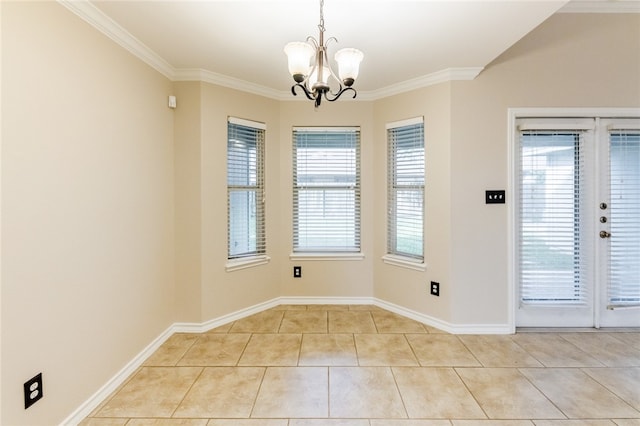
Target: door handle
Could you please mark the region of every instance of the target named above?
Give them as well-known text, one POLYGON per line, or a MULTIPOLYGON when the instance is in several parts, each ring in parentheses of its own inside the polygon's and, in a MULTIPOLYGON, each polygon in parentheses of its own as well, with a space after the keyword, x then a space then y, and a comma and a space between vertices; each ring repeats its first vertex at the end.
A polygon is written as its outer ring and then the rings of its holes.
POLYGON ((605 238, 610 238, 611 236, 612 235, 608 232, 603 230, 604 231, 600 231, 599 236, 604 239, 605 238))

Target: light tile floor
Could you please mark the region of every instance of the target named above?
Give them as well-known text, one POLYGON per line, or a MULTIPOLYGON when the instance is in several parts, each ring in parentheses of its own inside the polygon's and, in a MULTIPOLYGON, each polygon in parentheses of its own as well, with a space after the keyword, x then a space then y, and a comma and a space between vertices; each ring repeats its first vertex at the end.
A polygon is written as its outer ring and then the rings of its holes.
POLYGON ((640 426, 640 334, 637 330, 585 332, 524 332, 511 336, 451 335, 379 308, 367 305, 324 305, 292 306, 282 305, 202 334, 174 334, 112 395, 80 424, 86 426, 126 425, 131 426, 524 426, 640 426))

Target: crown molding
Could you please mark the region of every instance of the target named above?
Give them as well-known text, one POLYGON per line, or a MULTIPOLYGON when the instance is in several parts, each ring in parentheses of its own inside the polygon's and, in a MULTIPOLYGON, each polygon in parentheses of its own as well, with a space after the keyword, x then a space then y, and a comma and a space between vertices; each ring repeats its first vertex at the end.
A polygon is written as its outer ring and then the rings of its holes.
POLYGON ((442 70, 423 76, 412 79, 372 91, 362 92, 364 100, 376 100, 395 95, 446 82, 455 81, 467 81, 474 80, 485 67, 461 67, 459 68, 450 68, 442 70))
POLYGON ((197 81, 209 83, 262 96, 278 100, 282 100, 288 92, 283 92, 260 85, 206 70, 200 69, 174 69, 172 81, 197 81))
POLYGON ((557 13, 640 13, 640 1, 636 0, 620 0, 616 1, 598 0, 572 0, 559 10, 557 13))
MULTIPOLYGON (((281 91, 232 77, 201 69, 175 69, 165 60, 91 3, 87 0, 57 0, 57 2, 75 14, 112 40, 172 81, 201 81, 250 93, 281 101, 287 101, 306 100, 301 97, 292 98, 289 90, 281 91)), ((452 81, 474 80, 484 67, 467 67, 465 68, 449 68, 372 91, 359 91, 357 100, 364 101, 371 101, 441 83, 452 81)))
POLYGON ((76 0, 56 0, 62 5, 85 21, 112 40, 171 80, 175 72, 172 66, 156 53, 141 42, 122 27, 88 1, 84 0, 80 1, 76 0))

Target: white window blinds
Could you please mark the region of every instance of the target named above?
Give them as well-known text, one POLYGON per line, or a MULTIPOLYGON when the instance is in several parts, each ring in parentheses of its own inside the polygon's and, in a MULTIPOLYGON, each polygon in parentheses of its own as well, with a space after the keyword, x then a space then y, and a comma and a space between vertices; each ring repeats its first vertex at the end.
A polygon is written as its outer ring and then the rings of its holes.
POLYGON ((388 163, 387 170, 388 205, 387 254, 407 257, 420 262, 424 261, 424 195, 425 173, 424 136, 423 118, 419 118, 396 123, 392 123, 387 126, 388 163))
POLYGON ((591 234, 580 229, 588 226, 585 214, 587 208, 585 172, 585 130, 539 130, 520 128, 519 206, 518 264, 520 287, 520 300, 522 304, 562 305, 584 304, 588 298, 592 243, 588 238, 591 234))
POLYGON ((266 252, 264 195, 264 154, 265 126, 261 123, 257 123, 239 119, 229 118, 228 125, 227 162, 228 222, 228 258, 233 259, 261 255, 266 252))
POLYGON ((609 307, 640 306, 640 150, 640 130, 622 130, 610 129, 609 133, 610 143, 610 219, 611 227, 608 302, 609 307))
POLYGON ((360 128, 293 128, 293 252, 360 252, 360 128))

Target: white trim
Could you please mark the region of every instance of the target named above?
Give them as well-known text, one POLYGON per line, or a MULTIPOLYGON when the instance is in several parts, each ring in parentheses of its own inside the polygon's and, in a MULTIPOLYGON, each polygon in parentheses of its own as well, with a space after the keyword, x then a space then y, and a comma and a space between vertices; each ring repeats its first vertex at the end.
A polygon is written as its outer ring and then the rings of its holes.
POLYGON ((175 333, 204 333, 210 330, 279 305, 281 301, 277 298, 235 312, 200 324, 196 323, 175 323, 170 326, 128 363, 95 393, 65 419, 59 424, 62 426, 68 426, 77 425, 89 415, 108 397, 116 390, 164 343, 175 333))
MULTIPOLYGON (((62 5, 119 45, 172 81, 198 81, 217 85, 281 101, 306 101, 307 99, 299 96, 293 97, 290 90, 278 90, 254 83, 206 70, 200 69, 176 69, 163 58, 135 37, 95 6, 89 0, 56 0, 62 5)), ((375 90, 359 92, 356 101, 372 101, 398 94, 449 81, 473 80, 485 67, 464 67, 462 68, 450 68, 375 90)))
POLYGON ((277 100, 282 100, 291 96, 290 91, 280 91, 243 80, 206 70, 200 69, 174 69, 172 81, 198 81, 212 84, 233 89, 277 100))
POLYGON ((287 305, 374 305, 374 298, 368 297, 314 297, 292 296, 279 297, 280 304, 287 305))
POLYGON ((607 130, 618 131, 626 131, 630 130, 633 131, 640 130, 640 120, 631 120, 628 122, 616 122, 615 124, 611 124, 607 125, 607 130))
POLYGON ((180 332, 185 333, 204 333, 227 324, 275 307, 281 304, 280 298, 275 298, 268 301, 254 305, 244 309, 239 310, 223 316, 209 320, 203 323, 175 323, 173 326, 174 333, 180 332))
POLYGON ((595 117, 608 118, 625 118, 630 117, 634 118, 640 115, 640 108, 635 107, 621 108, 608 108, 604 107, 600 108, 561 107, 543 108, 545 107, 529 107, 519 108, 508 108, 508 113, 509 119, 532 118, 554 118, 558 117, 573 118, 591 118, 595 117))
POLYGON ((306 253, 291 253, 289 256, 290 260, 308 260, 315 261, 319 260, 324 261, 341 261, 362 260, 366 257, 363 253, 359 252, 347 252, 343 253, 337 252, 310 252, 306 253))
POLYGON ((640 13, 640 4, 637 0, 625 1, 600 1, 586 0, 574 0, 569 2, 556 13, 640 13))
POLYGON ((293 126, 292 129, 293 131, 302 132, 317 132, 321 133, 332 132, 338 132, 342 133, 347 132, 360 132, 361 129, 360 126, 299 126, 293 126))
POLYGON ((427 266, 423 261, 419 261, 411 258, 394 255, 390 254, 387 254, 382 257, 383 262, 390 265, 423 272, 427 270, 427 266))
MULTIPOLYGON (((507 277, 508 281, 507 292, 507 318, 509 330, 512 334, 516 332, 516 310, 518 305, 516 301, 517 296, 516 289, 517 278, 516 274, 517 272, 514 264, 516 243, 514 230, 517 218, 516 204, 511 199, 507 203, 507 277)), ((515 194, 517 167, 514 167, 518 161, 518 151, 515 147, 516 139, 516 120, 517 118, 515 109, 508 109, 507 116, 507 128, 508 136, 506 141, 507 145, 508 171, 507 194, 515 194)))
POLYGON ((172 79, 175 73, 174 68, 164 59, 132 35, 116 22, 87 0, 56 0, 62 5, 85 21, 119 45, 168 78, 172 79))
POLYGON ((424 122, 424 117, 422 116, 418 116, 420 117, 416 117, 408 119, 387 123, 385 127, 386 129, 387 130, 397 128, 414 125, 417 124, 423 124, 424 122))
POLYGON ((485 67, 467 67, 465 68, 450 68, 442 70, 423 76, 395 84, 379 89, 372 91, 364 92, 362 97, 368 100, 376 100, 438 84, 454 81, 467 81, 474 80, 485 67))
POLYGON ((507 324, 489 324, 457 325, 446 322, 422 313, 417 312, 383 300, 372 297, 305 297, 287 296, 272 299, 202 323, 175 323, 170 326, 132 360, 103 386, 59 424, 63 426, 77 425, 82 421, 119 387, 165 342, 175 333, 204 333, 216 328, 275 307, 283 304, 296 305, 313 305, 322 304, 345 305, 371 305, 379 307, 425 324, 453 334, 512 334, 515 330, 511 331, 507 324))
POLYGON ((414 311, 409 309, 374 297, 373 304, 379 307, 441 330, 454 334, 511 334, 515 333, 511 329, 508 324, 452 324, 419 312, 414 311))
POLYGON ((262 130, 266 130, 267 128, 266 124, 262 122, 260 122, 229 116, 228 119, 228 123, 262 130))
POLYGON ((258 266, 263 265, 269 263, 271 258, 265 255, 255 256, 230 260, 226 263, 225 268, 226 273, 258 266))
POLYGON ((584 122, 566 123, 533 123, 529 122, 518 125, 518 130, 523 131, 533 130, 533 131, 564 130, 593 130, 595 127, 595 120, 591 120, 591 123, 584 122))
POLYGON ((120 386, 165 342, 171 335, 175 333, 174 326, 170 326, 137 355, 109 380, 95 393, 66 418, 61 423, 61 425, 77 425, 83 420, 120 386))

